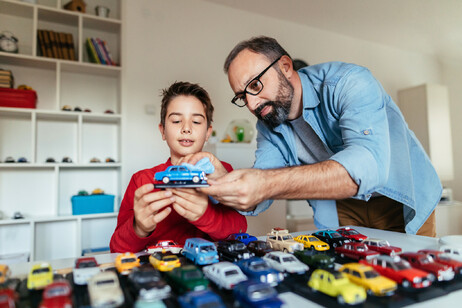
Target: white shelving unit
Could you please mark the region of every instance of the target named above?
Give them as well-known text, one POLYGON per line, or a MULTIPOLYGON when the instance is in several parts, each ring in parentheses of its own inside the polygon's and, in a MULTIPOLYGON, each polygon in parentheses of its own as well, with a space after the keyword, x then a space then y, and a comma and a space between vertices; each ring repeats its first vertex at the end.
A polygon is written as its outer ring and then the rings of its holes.
POLYGON ((25 84, 35 89, 38 96, 36 109, 10 108, 0 108, 0 219, 0 257, 21 253, 30 255, 30 260, 47 260, 80 256, 83 249, 109 246, 109 241, 116 224, 117 212, 121 197, 121 97, 122 66, 120 62, 122 38, 122 0, 87 0, 86 14, 61 9, 69 1, 53 0, 38 0, 36 4, 20 1, 0 0, 0 30, 12 31, 19 41, 19 54, 0 52, 0 68, 11 70, 15 78, 15 85, 25 84), (73 34, 77 61, 40 57, 37 39, 38 28, 73 34), (73 216, 70 198, 80 190, 91 191, 96 188, 102 188, 106 193, 115 195, 114 213, 73 216), (109 66, 90 63, 85 46, 86 37, 98 37, 107 41, 112 57, 119 66, 109 66), (110 18, 96 17, 94 9, 98 4, 110 8, 110 18), (9 155, 16 160, 20 157, 26 157, 29 163, 4 163, 9 155), (88 112, 61 111, 64 105, 92 110, 88 112), (19 210, 26 218, 15 220, 11 218, 19 210), (60 163, 65 156, 72 158, 72 163, 60 163), (99 158, 102 163, 89 163, 93 157, 99 158), (54 158, 57 163, 45 163, 48 157, 54 158), (106 163, 105 159, 111 157, 116 163, 106 163), (104 112, 112 109, 112 114, 104 112))

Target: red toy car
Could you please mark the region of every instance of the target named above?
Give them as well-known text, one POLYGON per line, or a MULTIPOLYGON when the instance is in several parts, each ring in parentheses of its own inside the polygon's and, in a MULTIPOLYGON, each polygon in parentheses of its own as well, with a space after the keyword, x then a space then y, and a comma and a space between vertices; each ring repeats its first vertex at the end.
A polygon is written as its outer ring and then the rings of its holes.
POLYGON ((402 251, 401 247, 391 246, 388 241, 380 239, 370 238, 366 238, 368 239, 363 240, 363 243, 367 245, 370 249, 378 252, 385 255, 394 256, 401 253, 402 251))
POLYGON ((71 286, 67 280, 57 280, 46 287, 43 292, 42 297, 42 301, 40 304, 39 308, 53 307, 57 307, 72 308, 71 291, 71 286))
POLYGON ((358 260, 363 259, 370 259, 380 255, 379 252, 375 251, 369 249, 368 246, 362 243, 356 242, 351 242, 335 248, 335 252, 341 256, 342 258, 345 257, 358 260))
POLYGON ((414 268, 406 261, 402 259, 397 256, 393 257, 382 255, 380 255, 370 260, 360 260, 359 263, 361 263, 372 266, 378 273, 395 281, 400 284, 405 288, 424 288, 430 286, 432 282, 429 277, 427 273, 421 270, 414 268))
POLYGON ((399 256, 409 262, 411 266, 428 272, 432 275, 433 280, 444 281, 448 281, 454 278, 455 274, 451 267, 447 265, 441 264, 436 262, 429 256, 424 253, 406 252, 399 256))
POLYGON ((462 262, 458 261, 454 259, 450 258, 450 256, 443 252, 438 250, 424 249, 425 250, 420 250, 417 252, 421 252, 426 254, 432 257, 436 262, 450 266, 456 274, 462 275, 462 262))
POLYGON ((338 232, 344 237, 360 242, 366 239, 368 237, 360 233, 354 229, 349 227, 343 227, 336 230, 338 232))
POLYGON ((151 254, 155 252, 170 252, 175 254, 179 254, 183 250, 183 246, 178 244, 172 240, 161 240, 163 241, 159 241, 154 245, 149 246, 146 248, 146 252, 151 253, 151 254))
POLYGON ((14 290, 7 288, 3 288, 5 289, 0 289, 0 307, 11 308, 15 308, 18 300, 18 295, 14 290))

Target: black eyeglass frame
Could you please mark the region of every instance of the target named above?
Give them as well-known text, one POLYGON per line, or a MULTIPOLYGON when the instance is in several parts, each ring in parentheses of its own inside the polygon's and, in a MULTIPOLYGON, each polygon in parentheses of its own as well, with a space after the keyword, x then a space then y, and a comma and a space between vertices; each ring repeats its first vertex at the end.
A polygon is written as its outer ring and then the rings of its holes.
POLYGON ((247 83, 246 87, 243 89, 245 90, 238 93, 232 98, 231 102, 235 105, 239 107, 243 107, 247 105, 246 97, 244 97, 244 104, 242 105, 236 104, 238 103, 235 102, 239 100, 239 96, 249 94, 255 96, 257 95, 263 90, 264 86, 260 79, 268 70, 282 58, 282 55, 275 60, 266 68, 258 75, 247 83), (256 80, 258 80, 261 84, 261 89, 256 93, 251 93, 247 91, 247 87, 256 80))

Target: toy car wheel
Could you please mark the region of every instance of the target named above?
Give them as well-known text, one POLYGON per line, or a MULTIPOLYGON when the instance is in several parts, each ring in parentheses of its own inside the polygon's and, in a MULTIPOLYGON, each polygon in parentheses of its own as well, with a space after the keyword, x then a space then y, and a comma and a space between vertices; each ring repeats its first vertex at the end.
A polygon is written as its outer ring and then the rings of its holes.
POLYGON ((198 183, 200 180, 198 176, 194 176, 192 179, 193 183, 198 183))
POLYGON ((313 245, 308 248, 311 250, 315 250, 315 247, 313 245))
POLYGON ((410 283, 409 281, 405 279, 405 280, 402 281, 402 286, 405 288, 409 288, 411 284, 410 283))
POLYGON ((170 182, 170 179, 169 178, 165 176, 164 178, 163 176, 162 182, 166 184, 170 182))
POLYGON ((342 252, 340 255, 343 259, 345 256, 342 252))
POLYGON ((346 303, 344 297, 342 295, 338 295, 337 300, 339 304, 344 305, 346 303))
POLYGON ((333 243, 333 246, 334 248, 337 247, 337 243, 333 243))
POLYGON ((367 295, 371 296, 375 295, 373 291, 371 290, 373 289, 367 289, 366 291, 367 295))

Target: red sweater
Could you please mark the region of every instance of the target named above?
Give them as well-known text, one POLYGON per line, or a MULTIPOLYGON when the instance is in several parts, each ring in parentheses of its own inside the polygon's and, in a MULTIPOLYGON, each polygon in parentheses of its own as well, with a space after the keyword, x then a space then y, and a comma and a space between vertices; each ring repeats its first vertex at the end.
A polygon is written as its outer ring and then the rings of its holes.
MULTIPOLYGON (((161 240, 173 240, 182 245, 183 245, 187 238, 198 237, 213 241, 217 241, 225 238, 232 233, 246 232, 247 228, 247 223, 246 218, 233 209, 229 207, 219 204, 215 205, 209 201, 209 205, 202 217, 195 221, 191 222, 179 215, 173 208, 170 214, 156 226, 155 230, 148 237, 142 238, 135 233, 133 225, 134 221, 134 194, 137 188, 145 184, 154 183, 154 176, 156 172, 163 171, 168 167, 172 165, 170 159, 165 163, 150 169, 141 170, 133 175, 127 188, 119 211, 117 225, 110 242, 110 248, 111 252, 136 252, 144 250, 148 245, 152 245, 161 240)), ((224 166, 228 171, 232 171, 232 166, 222 161, 224 166)), ((153 191, 160 190, 155 188, 153 191)))

